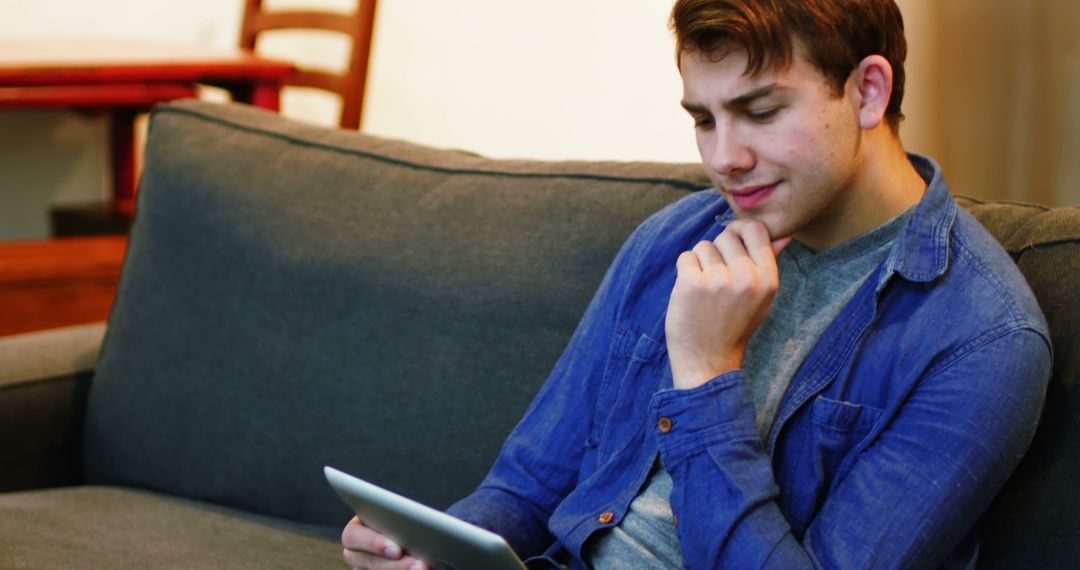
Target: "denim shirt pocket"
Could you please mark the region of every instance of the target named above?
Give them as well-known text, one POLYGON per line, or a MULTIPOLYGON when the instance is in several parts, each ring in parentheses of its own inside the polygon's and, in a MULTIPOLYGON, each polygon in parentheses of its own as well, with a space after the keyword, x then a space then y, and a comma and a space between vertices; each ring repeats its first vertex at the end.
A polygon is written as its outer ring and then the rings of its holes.
POLYGON ((798 475, 803 483, 792 502, 793 530, 800 537, 824 501, 838 470, 852 450, 867 437, 883 413, 882 409, 866 405, 831 399, 824 396, 818 396, 811 405, 811 425, 803 452, 803 461, 798 470, 798 475))
POLYGON ((813 404, 813 422, 816 427, 836 435, 845 434, 859 434, 864 435, 870 431, 883 412, 881 409, 865 405, 831 399, 824 396, 818 396, 813 404))
POLYGON ((820 471, 825 477, 826 482, 830 481, 851 450, 866 437, 883 413, 882 409, 866 405, 831 399, 820 395, 812 405, 813 438, 812 447, 817 453, 820 471))
POLYGON ((657 373, 664 362, 665 345, 647 335, 628 329, 619 332, 623 338, 616 341, 616 348, 601 397, 597 401, 596 419, 589 442, 599 447, 598 463, 603 463, 629 443, 637 429, 647 416, 645 411, 653 395, 659 388, 658 384, 662 375, 657 373))

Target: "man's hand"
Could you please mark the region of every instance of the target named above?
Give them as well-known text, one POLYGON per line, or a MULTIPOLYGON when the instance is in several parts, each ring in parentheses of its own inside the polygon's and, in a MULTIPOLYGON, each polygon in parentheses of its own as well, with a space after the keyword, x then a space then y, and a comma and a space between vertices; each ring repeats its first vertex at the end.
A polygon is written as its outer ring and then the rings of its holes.
POLYGON ((354 517, 345 528, 342 535, 343 555, 345 561, 351 568, 377 570, 389 569, 404 570, 428 570, 428 566, 417 559, 407 556, 399 546, 385 536, 363 525, 358 517, 354 517))
POLYGON ((689 389, 701 386, 718 375, 741 367, 747 344, 751 336, 764 320, 779 286, 779 273, 775 257, 791 242, 791 236, 772 241, 765 226, 759 222, 750 220, 735 220, 713 242, 701 241, 692 250, 683 253, 677 260, 677 278, 671 296, 665 323, 666 339, 675 388, 689 389))

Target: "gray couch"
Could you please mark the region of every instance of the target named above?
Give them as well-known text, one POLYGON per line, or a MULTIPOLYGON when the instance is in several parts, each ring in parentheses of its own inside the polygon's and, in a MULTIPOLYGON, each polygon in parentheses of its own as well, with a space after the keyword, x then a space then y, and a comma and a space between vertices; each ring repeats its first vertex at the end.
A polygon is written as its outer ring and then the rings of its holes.
MULTIPOLYGON (((0 568, 292 568, 341 567, 337 538, 350 513, 322 480, 321 466, 330 463, 442 509, 477 485, 562 349, 618 246, 640 221, 666 204, 708 184, 696 165, 497 160, 301 124, 242 106, 184 102, 160 108, 153 115, 141 195, 116 303, 108 323, 0 340, 0 568)), ((1035 446, 986 518, 983 568, 1072 567, 1080 557, 1080 486, 1072 475, 1080 465, 1078 306, 1074 295, 1080 284, 1080 215, 1076 209, 965 201, 961 203, 987 225, 1021 264, 1047 314, 1056 344, 1055 376, 1035 446)))

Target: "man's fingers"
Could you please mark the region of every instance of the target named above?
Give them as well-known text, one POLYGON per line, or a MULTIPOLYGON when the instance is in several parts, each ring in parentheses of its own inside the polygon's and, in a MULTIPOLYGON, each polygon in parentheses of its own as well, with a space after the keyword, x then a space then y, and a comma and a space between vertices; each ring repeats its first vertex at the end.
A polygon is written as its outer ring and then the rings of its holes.
POLYGON ((774 256, 778 256, 791 242, 794 238, 791 236, 787 236, 772 241, 770 245, 773 252, 774 256))
POLYGON ((351 568, 370 570, 428 570, 429 566, 414 558, 408 557, 397 560, 391 560, 379 557, 368 553, 345 550, 343 556, 347 565, 351 568))
POLYGON ((396 560, 401 559, 404 553, 401 547, 387 537, 365 526, 358 517, 354 517, 345 528, 342 535, 342 544, 347 552, 351 551, 357 553, 369 553, 380 559, 396 560))
POLYGON ((699 258, 693 251, 685 251, 677 258, 676 267, 679 274, 683 274, 689 271, 700 272, 702 268, 699 258))
POLYGON ((792 240, 791 236, 772 240, 764 224, 751 220, 735 220, 724 231, 712 241, 702 241, 695 245, 693 249, 682 253, 675 264, 680 274, 692 269, 695 272, 709 272, 713 269, 724 268, 763 271, 766 276, 776 275, 778 271, 776 258, 792 240))
POLYGON ((741 252, 745 252, 756 266, 764 268, 776 267, 775 258, 787 243, 783 243, 779 250, 775 249, 766 227, 762 223, 751 220, 736 220, 726 228, 724 234, 730 234, 728 238, 737 238, 741 243, 742 248, 741 252))
POLYGON ((752 266, 757 265, 757 261, 752 257, 742 236, 736 231, 731 231, 729 228, 716 238, 714 242, 722 257, 724 263, 734 271, 743 270, 753 270, 752 266))
POLYGON ((699 265, 703 271, 713 266, 724 263, 724 260, 716 245, 712 241, 702 240, 691 251, 697 258, 699 265))

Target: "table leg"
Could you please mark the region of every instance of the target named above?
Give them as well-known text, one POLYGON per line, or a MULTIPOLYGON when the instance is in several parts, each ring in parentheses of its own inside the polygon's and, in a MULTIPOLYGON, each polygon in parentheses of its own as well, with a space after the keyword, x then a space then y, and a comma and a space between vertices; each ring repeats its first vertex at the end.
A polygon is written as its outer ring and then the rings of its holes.
POLYGON ((228 91, 233 101, 250 105, 275 112, 280 112, 280 95, 283 85, 277 81, 256 81, 254 82, 216 82, 210 84, 228 91))
POLYGON ((256 83, 252 88, 250 103, 255 106, 275 112, 280 112, 280 94, 281 88, 280 84, 274 83, 256 83))
POLYGON ((111 161, 113 173, 113 201, 116 208, 122 211, 127 211, 133 209, 138 178, 136 158, 135 137, 135 119, 137 114, 134 110, 126 109, 116 109, 111 116, 110 134, 111 142, 111 161))

